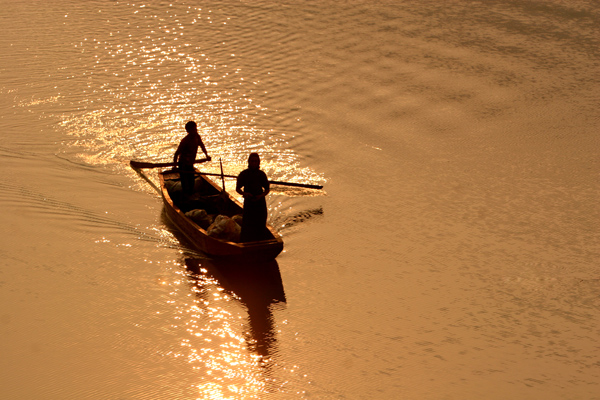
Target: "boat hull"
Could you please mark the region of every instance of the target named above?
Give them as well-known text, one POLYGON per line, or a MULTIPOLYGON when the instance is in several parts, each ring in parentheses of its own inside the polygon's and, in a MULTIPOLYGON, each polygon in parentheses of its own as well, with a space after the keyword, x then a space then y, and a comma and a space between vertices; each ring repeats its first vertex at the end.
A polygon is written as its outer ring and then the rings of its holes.
MULTIPOLYGON (((160 172, 160 183, 162 196, 166 214, 168 218, 196 249, 211 257, 223 259, 237 259, 247 261, 266 261, 274 259, 283 251, 283 241, 281 237, 271 226, 267 226, 270 236, 267 240, 240 243, 222 240, 209 236, 206 230, 198 225, 185 215, 183 210, 178 206, 171 196, 166 186, 168 180, 174 181, 179 179, 179 173, 175 170, 160 172)), ((196 171, 196 178, 202 180, 203 195, 214 196, 221 193, 221 189, 208 177, 196 171)), ((225 214, 231 216, 242 213, 243 207, 239 202, 228 194, 222 197, 226 210, 225 214)))

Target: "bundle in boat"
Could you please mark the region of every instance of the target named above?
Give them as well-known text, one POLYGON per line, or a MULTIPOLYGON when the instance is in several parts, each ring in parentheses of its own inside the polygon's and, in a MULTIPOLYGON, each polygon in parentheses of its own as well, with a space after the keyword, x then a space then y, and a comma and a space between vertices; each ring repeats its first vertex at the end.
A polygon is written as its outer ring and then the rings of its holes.
POLYGON ((224 215, 218 215, 215 219, 215 221, 211 224, 207 230, 207 234, 212 237, 223 240, 234 242, 239 242, 240 238, 241 228, 239 224, 234 221, 234 219, 224 215))
POLYGON ((214 220, 214 216, 209 215, 204 209, 195 209, 185 212, 185 216, 191 219, 195 223, 203 229, 207 230, 210 227, 214 220))

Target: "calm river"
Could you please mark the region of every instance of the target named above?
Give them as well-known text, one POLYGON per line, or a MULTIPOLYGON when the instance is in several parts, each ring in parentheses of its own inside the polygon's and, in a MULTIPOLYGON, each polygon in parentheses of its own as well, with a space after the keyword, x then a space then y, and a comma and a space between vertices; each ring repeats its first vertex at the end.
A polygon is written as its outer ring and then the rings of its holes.
MULTIPOLYGON (((436 400, 441 399, 600 399, 600 3, 588 0, 392 1, 349 0, 345 1, 186 0, 152 1, 0 0, 0 220, 0 398, 9 400, 378 399, 436 400), (129 167, 129 160, 170 162, 187 120, 196 120, 213 162, 200 165, 204 172, 218 172, 220 158, 226 174, 238 174, 251 150, 261 153, 263 170, 274 180, 324 184, 323 191, 274 186, 268 198, 269 221, 284 237, 285 249, 275 262, 255 270, 227 268, 192 250, 165 219, 161 198, 153 188, 158 172, 149 168, 142 177, 129 167)), ((226 179, 226 189, 232 193, 235 182, 226 179)))

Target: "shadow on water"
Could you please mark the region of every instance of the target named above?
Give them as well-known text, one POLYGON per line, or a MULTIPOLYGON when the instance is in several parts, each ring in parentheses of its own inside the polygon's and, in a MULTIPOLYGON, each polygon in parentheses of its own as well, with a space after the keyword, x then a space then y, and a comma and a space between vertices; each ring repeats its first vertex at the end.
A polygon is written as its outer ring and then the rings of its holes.
POLYGON ((285 304, 285 295, 278 265, 275 260, 266 263, 254 264, 223 262, 203 259, 187 258, 185 262, 187 269, 191 272, 190 279, 196 284, 202 285, 204 281, 201 278, 203 274, 207 274, 219 282, 220 286, 227 292, 236 296, 245 307, 248 313, 249 333, 248 342, 250 350, 256 352, 264 361, 268 360, 275 350, 276 346, 276 338, 272 308, 276 304, 285 304))
POLYGON ((274 305, 285 305, 286 299, 279 267, 276 260, 265 262, 247 262, 218 260, 209 258, 193 250, 194 247, 184 235, 179 232, 166 215, 164 208, 161 216, 164 224, 182 245, 185 255, 185 262, 190 282, 200 290, 206 283, 206 277, 216 280, 221 288, 239 300, 248 312, 249 334, 247 341, 250 350, 255 352, 262 358, 264 367, 268 365, 269 360, 275 349, 276 339, 272 309, 274 305))

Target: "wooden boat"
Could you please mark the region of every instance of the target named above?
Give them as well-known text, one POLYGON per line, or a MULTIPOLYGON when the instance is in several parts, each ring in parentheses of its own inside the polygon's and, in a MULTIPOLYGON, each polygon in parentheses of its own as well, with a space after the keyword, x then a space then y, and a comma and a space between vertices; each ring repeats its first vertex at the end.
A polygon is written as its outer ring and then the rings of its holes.
POLYGON ((242 243, 220 239, 209 235, 207 229, 202 227, 184 214, 191 210, 201 208, 213 208, 215 213, 231 217, 242 214, 243 206, 209 178, 196 170, 196 187, 195 200, 181 201, 173 191, 168 191, 172 184, 179 181, 179 172, 175 170, 168 170, 160 173, 160 187, 167 217, 177 228, 197 249, 211 257, 227 259, 238 259, 246 261, 266 261, 275 259, 283 249, 283 239, 270 225, 265 232, 265 239, 256 241, 242 243))

